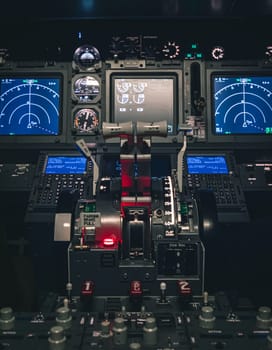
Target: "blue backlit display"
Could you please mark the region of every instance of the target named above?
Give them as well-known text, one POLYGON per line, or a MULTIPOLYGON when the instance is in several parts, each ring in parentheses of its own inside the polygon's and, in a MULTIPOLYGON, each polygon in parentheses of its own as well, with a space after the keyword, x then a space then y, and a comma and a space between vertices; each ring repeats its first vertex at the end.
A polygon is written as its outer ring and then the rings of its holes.
POLYGON ((86 172, 87 160, 85 157, 73 156, 57 156, 53 155, 55 156, 48 156, 46 164, 44 173, 47 174, 82 174, 86 172))
POLYGON ((212 76, 213 101, 212 102, 213 108, 212 113, 214 133, 217 135, 227 135, 238 134, 242 135, 253 134, 272 134, 272 76, 262 76, 246 75, 238 76, 222 75, 217 74, 212 76))
POLYGON ((189 174, 228 174, 228 168, 227 163, 225 157, 221 155, 211 156, 206 156, 193 155, 191 156, 187 156, 186 161, 187 159, 187 169, 189 174))
POLYGON ((60 95, 61 81, 61 77, 46 78, 42 77, 0 77, 0 135, 58 135, 60 132, 60 108, 61 100, 60 95))

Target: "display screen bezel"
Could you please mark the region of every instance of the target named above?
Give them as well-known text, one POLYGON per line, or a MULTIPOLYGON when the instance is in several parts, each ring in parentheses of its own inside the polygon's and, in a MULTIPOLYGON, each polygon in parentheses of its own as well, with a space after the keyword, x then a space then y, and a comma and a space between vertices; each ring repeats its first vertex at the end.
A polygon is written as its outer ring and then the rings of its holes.
POLYGON ((221 154, 193 154, 195 155, 191 154, 186 156, 186 163, 187 171, 189 175, 225 175, 229 174, 229 168, 227 160, 225 155, 221 154), (189 160, 192 159, 199 159, 200 163, 199 162, 199 167, 191 166, 189 160), (216 168, 211 165, 217 166, 216 168))
MULTIPOLYGON (((151 69, 136 69, 138 70, 130 69, 126 69, 120 70, 116 69, 110 69, 106 71, 106 117, 108 122, 114 123, 118 122, 114 113, 114 83, 116 79, 169 79, 172 81, 173 91, 171 103, 171 107, 173 111, 171 118, 172 125, 172 129, 168 133, 168 137, 164 139, 160 137, 153 137, 152 140, 156 142, 169 142, 177 133, 179 122, 183 123, 181 118, 183 105, 183 95, 182 90, 183 80, 182 75, 183 71, 181 67, 177 69, 151 69)), ((166 120, 166 118, 152 118, 152 121, 147 119, 143 121, 149 122, 166 120)), ((138 120, 132 120, 136 122, 138 120)))
POLYGON ((74 174, 81 175, 86 173, 87 171, 88 162, 87 160, 84 156, 70 155, 47 155, 46 159, 45 160, 43 172, 46 175, 70 175, 74 174), (81 161, 81 163, 74 162, 75 166, 73 170, 69 168, 70 162, 78 159, 82 160, 81 161), (53 166, 54 161, 55 159, 55 166, 53 166))
POLYGON ((257 67, 259 65, 252 66, 247 62, 242 61, 235 64, 231 63, 206 63, 206 87, 207 111, 206 109, 207 117, 207 128, 208 142, 217 143, 227 143, 244 144, 250 142, 254 142, 258 144, 266 143, 272 139, 272 134, 260 133, 262 134, 252 133, 244 133, 220 134, 215 132, 215 124, 214 113, 215 109, 214 100, 214 94, 213 79, 216 77, 228 77, 232 78, 239 77, 241 78, 246 77, 271 77, 272 80, 272 71, 265 69, 261 69, 257 67))
POLYGON ((0 72, 0 80, 5 79, 31 79, 35 80, 40 79, 57 79, 59 84, 58 119, 56 133, 22 134, 11 134, 13 133, 0 134, 1 145, 10 144, 12 148, 16 144, 27 144, 31 145, 40 143, 42 144, 46 143, 50 144, 55 143, 62 143, 66 141, 66 128, 67 122, 64 116, 67 112, 67 87, 68 83, 67 74, 67 69, 64 67, 57 67, 54 69, 45 67, 43 70, 35 68, 31 69, 16 69, 13 71, 6 71, 0 72))

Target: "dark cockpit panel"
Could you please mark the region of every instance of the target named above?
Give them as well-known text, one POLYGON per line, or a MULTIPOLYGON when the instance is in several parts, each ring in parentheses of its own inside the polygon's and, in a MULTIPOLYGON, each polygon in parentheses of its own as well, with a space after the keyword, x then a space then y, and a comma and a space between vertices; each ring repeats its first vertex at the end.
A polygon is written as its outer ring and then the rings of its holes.
POLYGON ((114 350, 203 349, 272 349, 271 254, 272 152, 272 44, 271 31, 272 3, 268 0, 253 1, 237 0, 186 0, 114 1, 98 0, 25 2, 15 0, 2 6, 0 15, 0 349, 36 349, 65 350, 110 349, 114 350))

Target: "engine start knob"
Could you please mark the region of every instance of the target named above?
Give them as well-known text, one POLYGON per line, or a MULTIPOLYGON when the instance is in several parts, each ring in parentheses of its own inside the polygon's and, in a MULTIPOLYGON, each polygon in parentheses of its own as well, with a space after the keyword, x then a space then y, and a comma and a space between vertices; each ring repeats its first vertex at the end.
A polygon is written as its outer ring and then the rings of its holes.
POLYGON ((113 328, 112 328, 114 339, 114 344, 118 345, 122 345, 126 344, 127 340, 127 326, 126 326, 123 318, 122 317, 118 317, 114 319, 113 328))
POLYGON ((256 317, 256 324, 258 328, 268 328, 270 327, 272 323, 272 319, 271 308, 266 306, 263 306, 259 307, 257 316, 256 317))
POLYGON ((66 338, 64 334, 64 330, 63 327, 59 326, 55 326, 50 329, 50 334, 48 339, 49 345, 50 350, 64 350, 65 348, 66 338))
POLYGON ((157 333, 158 329, 156 323, 156 321, 154 317, 148 317, 143 328, 144 334, 144 344, 149 346, 154 345, 156 345, 157 341, 157 333))
POLYGON ((0 309, 0 330, 9 330, 13 328, 14 326, 15 317, 14 317, 12 308, 8 307, 5 307, 0 309))
POLYGON ((63 329, 67 329, 71 328, 72 322, 72 317, 70 311, 70 309, 66 307, 61 307, 56 310, 56 321, 57 325, 63 327, 63 329))
POLYGON ((200 327, 204 328, 209 329, 213 328, 215 320, 214 311, 213 307, 209 306, 203 306, 201 309, 201 314, 199 315, 199 319, 200 327))

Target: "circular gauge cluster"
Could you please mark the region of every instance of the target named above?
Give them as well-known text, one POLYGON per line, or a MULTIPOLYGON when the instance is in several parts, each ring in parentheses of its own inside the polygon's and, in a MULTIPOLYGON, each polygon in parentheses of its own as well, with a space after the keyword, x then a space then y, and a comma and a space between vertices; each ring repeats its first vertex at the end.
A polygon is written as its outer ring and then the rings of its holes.
POLYGON ((135 81, 131 82, 128 80, 119 79, 117 82, 117 88, 118 92, 122 93, 126 93, 130 90, 132 89, 132 91, 136 93, 140 93, 144 91, 147 84, 143 81, 135 81))
POLYGON ((77 100, 80 103, 84 103, 97 102, 100 98, 100 94, 101 90, 100 81, 98 77, 89 75, 79 75, 81 76, 76 76, 73 78, 72 89, 73 98, 77 100))
POLYGON ((1 85, 2 93, 0 96, 1 101, 0 116, 0 135, 10 135, 58 135, 59 131, 60 109, 60 78, 56 76, 51 78, 39 77, 34 77, 1 78, 1 85))
POLYGON ((72 98, 76 106, 75 107, 72 113, 72 125, 73 131, 77 134, 81 134, 92 135, 96 134, 99 126, 100 107, 98 104, 101 98, 101 80, 98 73, 102 66, 100 54, 98 50, 93 45, 82 45, 75 50, 73 57, 73 68, 76 73, 72 80, 72 98))
POLYGON ((93 70, 101 63, 101 59, 99 51, 93 46, 89 45, 84 45, 79 47, 75 50, 73 58, 74 68, 78 68, 81 70, 88 71, 93 70))
POLYGON ((99 125, 99 113, 95 108, 91 107, 89 107, 85 108, 75 109, 74 113, 73 114, 73 127, 78 133, 95 134, 99 125))

